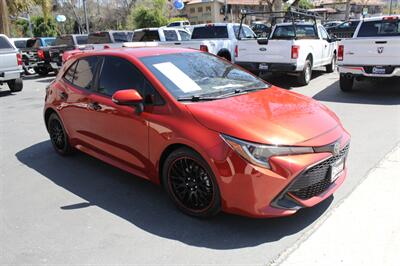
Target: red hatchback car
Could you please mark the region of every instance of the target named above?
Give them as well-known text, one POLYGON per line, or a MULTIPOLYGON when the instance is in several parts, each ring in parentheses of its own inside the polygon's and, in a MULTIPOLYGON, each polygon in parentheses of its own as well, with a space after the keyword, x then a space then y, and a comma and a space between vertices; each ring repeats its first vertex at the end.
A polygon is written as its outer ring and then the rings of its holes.
POLYGON ((350 138, 335 114, 320 103, 305 96, 272 86, 229 62, 207 53, 186 49, 164 48, 123 48, 87 52, 73 56, 65 64, 56 78, 47 88, 44 111, 45 123, 55 150, 62 155, 70 154, 74 150, 79 150, 131 173, 163 186, 174 203, 187 214, 204 217, 214 215, 220 211, 255 217, 274 217, 294 214, 300 208, 313 206, 330 196, 343 182, 347 172, 346 161, 350 138))

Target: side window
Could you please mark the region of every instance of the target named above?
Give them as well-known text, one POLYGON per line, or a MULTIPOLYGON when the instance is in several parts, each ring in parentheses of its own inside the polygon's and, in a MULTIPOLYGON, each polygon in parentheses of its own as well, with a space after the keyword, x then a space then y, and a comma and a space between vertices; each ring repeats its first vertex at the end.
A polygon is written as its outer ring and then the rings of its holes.
POLYGON ((179 30, 179 33, 181 37, 181 40, 184 41, 190 40, 191 38, 190 34, 185 31, 179 30))
POLYGON ((318 28, 319 32, 320 35, 323 40, 328 40, 329 38, 328 34, 327 33, 323 27, 320 27, 318 28))
POLYGON ((164 33, 166 41, 176 41, 178 40, 177 33, 173 30, 164 30, 164 33))
POLYGON ((83 58, 78 61, 75 72, 73 81, 71 82, 75 85, 81 88, 87 89, 91 89, 93 85, 93 78, 95 74, 98 58, 94 56, 91 57, 83 58))
POLYGON ((143 87, 144 79, 143 75, 133 64, 126 60, 118 57, 108 56, 104 58, 104 61, 99 79, 98 90, 99 92, 108 96, 112 96, 116 91, 120 90, 131 89, 136 89, 143 97, 143 87))
POLYGON ((65 79, 71 83, 73 82, 75 71, 77 63, 78 62, 74 62, 65 73, 64 75, 64 79, 65 79))
POLYGON ((163 99, 154 87, 146 80, 144 80, 144 98, 145 104, 150 105, 163 105, 164 103, 163 99))

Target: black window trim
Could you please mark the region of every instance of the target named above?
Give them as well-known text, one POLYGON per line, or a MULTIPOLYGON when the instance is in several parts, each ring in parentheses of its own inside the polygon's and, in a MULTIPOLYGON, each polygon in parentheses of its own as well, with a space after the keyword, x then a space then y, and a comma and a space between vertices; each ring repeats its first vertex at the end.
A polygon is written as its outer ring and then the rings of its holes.
MULTIPOLYGON (((103 93, 99 91, 98 92, 99 80, 104 64, 106 56, 107 57, 113 57, 121 59, 126 61, 130 64, 142 75, 144 79, 144 83, 147 82, 155 92, 159 94, 161 100, 159 104, 152 103, 148 103, 144 102, 144 106, 162 106, 166 104, 166 102, 160 93, 151 82, 135 64, 123 57, 116 55, 103 55, 98 57, 100 57, 97 67, 96 72, 96 73, 94 77, 95 81, 93 88, 94 89, 89 91, 91 92, 101 96, 106 97, 111 99, 113 97, 111 96, 103 93)), ((143 95, 143 100, 145 101, 147 96, 148 95, 143 95)))
POLYGON ((100 61, 102 60, 101 56, 97 55, 88 55, 86 56, 80 57, 75 60, 71 65, 64 73, 62 79, 63 77, 63 80, 75 88, 86 92, 94 93, 97 88, 99 67, 100 61), (80 60, 85 59, 90 57, 98 57, 98 60, 96 64, 94 74, 91 83, 93 84, 92 89, 83 88, 77 85, 65 78, 66 75, 71 67, 75 66, 74 72, 73 76, 75 76, 76 69, 80 60))

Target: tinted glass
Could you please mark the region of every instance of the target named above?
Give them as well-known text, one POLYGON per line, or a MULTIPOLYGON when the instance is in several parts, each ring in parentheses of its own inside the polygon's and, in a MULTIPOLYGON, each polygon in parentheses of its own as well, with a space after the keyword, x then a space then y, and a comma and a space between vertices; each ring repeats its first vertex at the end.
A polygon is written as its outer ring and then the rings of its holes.
POLYGON ((184 97, 189 97, 194 95, 201 96, 217 96, 240 89, 246 89, 265 88, 269 86, 268 84, 227 61, 206 53, 196 52, 191 52, 187 53, 182 53, 162 55, 141 58, 141 60, 146 66, 157 78, 172 95, 177 98, 184 97))
POLYGON ((88 36, 76 36, 76 41, 78 45, 81 45, 89 43, 87 42, 88 40, 88 36))
POLYGON ((400 25, 399 20, 393 20, 391 21, 387 20, 384 20, 380 21, 373 21, 363 22, 360 28, 358 35, 358 37, 367 37, 388 36, 400 36, 400 25))
POLYGON ((180 26, 180 22, 174 22, 172 23, 171 23, 167 26, 170 27, 175 27, 180 26))
POLYGON ((14 41, 14 45, 17 46, 15 47, 19 49, 26 48, 26 45, 27 41, 25 40, 18 40, 14 41))
POLYGON ((126 32, 114 32, 113 35, 114 41, 118 43, 121 42, 127 42, 131 41, 128 36, 126 32))
POLYGON ((64 78, 70 82, 71 83, 73 82, 75 71, 77 63, 78 62, 76 62, 72 64, 66 72, 64 76, 64 78))
POLYGON ((164 30, 164 32, 163 30, 166 41, 177 41, 178 39, 177 33, 173 30, 164 30))
POLYGON ((197 27, 193 29, 192 37, 190 38, 195 39, 209 39, 224 38, 228 38, 228 34, 227 27, 225 26, 221 26, 208 25, 201 27, 197 27))
MULTIPOLYGON (((295 37, 294 29, 293 25, 286 25, 282 26, 277 26, 275 30, 271 39, 291 39, 295 37)), ((314 25, 297 25, 295 26, 296 30, 296 37, 305 39, 310 38, 316 38, 317 36, 314 25)))
POLYGON ((27 48, 31 48, 34 47, 35 43, 36 43, 36 39, 31 39, 27 40, 26 48, 27 46, 27 48))
POLYGON ((2 37, 0 37, 0 49, 11 49, 13 48, 11 44, 6 38, 2 37))
POLYGON ((67 35, 65 36, 61 36, 57 37, 55 41, 55 45, 60 45, 73 46, 74 44, 73 37, 71 35, 67 35))
POLYGON ((158 30, 143 30, 139 31, 135 31, 134 33, 133 40, 135 42, 156 41, 160 41, 158 30))
POLYGON ((105 57, 104 62, 100 76, 99 80, 98 89, 99 92, 109 96, 112 96, 115 92, 119 90, 130 89, 136 89, 142 96, 144 79, 143 74, 138 71, 134 65, 126 60, 116 57, 105 57))
POLYGON ((56 38, 45 38, 44 40, 43 38, 44 46, 53 46, 55 43, 56 38))
POLYGON ((111 43, 111 40, 108 32, 97 32, 95 33, 90 33, 88 39, 88 43, 91 44, 102 44, 111 43))
POLYGON ((181 37, 181 40, 186 41, 186 40, 190 40, 191 39, 191 35, 188 33, 184 31, 180 30, 179 29, 179 33, 181 37))
POLYGON ((72 83, 80 88, 91 89, 93 85, 92 81, 95 74, 97 62, 98 62, 98 58, 93 56, 94 57, 90 57, 84 58, 79 60, 76 67, 74 78, 72 83))

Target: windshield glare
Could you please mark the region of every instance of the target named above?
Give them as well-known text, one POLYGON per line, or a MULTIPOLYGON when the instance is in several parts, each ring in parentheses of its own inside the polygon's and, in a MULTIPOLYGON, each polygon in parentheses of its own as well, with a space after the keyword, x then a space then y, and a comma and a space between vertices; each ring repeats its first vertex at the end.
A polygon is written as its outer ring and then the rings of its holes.
POLYGON ((206 53, 196 52, 189 52, 187 53, 182 53, 162 55, 141 58, 141 60, 146 66, 158 79, 171 94, 177 99, 195 96, 206 97, 217 97, 237 91, 265 88, 270 87, 264 81, 242 70, 238 67, 224 60, 206 53))

